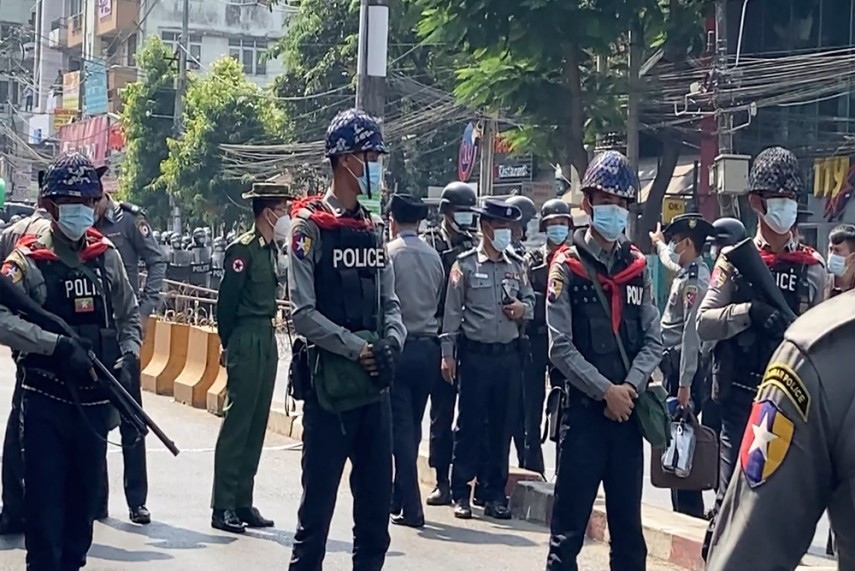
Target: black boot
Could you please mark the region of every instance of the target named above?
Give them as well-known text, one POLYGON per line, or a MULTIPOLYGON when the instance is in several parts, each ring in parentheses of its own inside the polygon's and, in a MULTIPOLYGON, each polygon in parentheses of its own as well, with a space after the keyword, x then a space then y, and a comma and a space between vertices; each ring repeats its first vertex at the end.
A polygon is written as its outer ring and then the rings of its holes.
POLYGON ((267 519, 262 516, 257 508, 251 507, 253 508, 238 508, 235 512, 240 521, 249 528, 266 528, 274 526, 274 521, 267 519))
POLYGON ((451 505, 451 496, 449 483, 447 481, 443 482, 438 482, 436 487, 426 499, 426 504, 430 506, 444 506, 451 505))
POLYGON ((470 504, 468 500, 460 500, 454 502, 454 517, 458 519, 472 519, 472 512, 470 504))
POLYGON ((214 510, 212 515, 211 526, 216 529, 232 533, 244 533, 246 526, 244 524, 233 510, 214 510))

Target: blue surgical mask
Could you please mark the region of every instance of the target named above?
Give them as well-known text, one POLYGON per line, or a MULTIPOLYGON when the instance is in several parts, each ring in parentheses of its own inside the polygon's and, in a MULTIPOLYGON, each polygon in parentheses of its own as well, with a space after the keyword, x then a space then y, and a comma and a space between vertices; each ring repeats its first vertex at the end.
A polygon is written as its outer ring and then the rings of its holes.
POLYGON ((549 241, 553 244, 559 245, 565 242, 569 233, 569 227, 562 225, 553 225, 546 228, 546 234, 549 241))
POLYGON ((827 268, 830 273, 837 277, 843 277, 846 272, 846 257, 831 253, 827 257, 827 268))
POLYGON ((797 219, 798 211, 798 205, 797 201, 789 198, 778 197, 766 199, 766 212, 764 220, 771 230, 778 234, 782 235, 788 233, 795 223, 797 219))
POLYGON ((382 171, 381 164, 377 161, 368 161, 370 162, 363 163, 364 169, 363 175, 357 178, 358 183, 361 193, 367 195, 373 192, 379 193, 381 189, 382 171))
POLYGON ((59 204, 58 209, 59 218, 57 224, 61 232, 68 238, 73 241, 80 240, 84 235, 94 224, 94 208, 83 204, 59 204))
POLYGON ((610 242, 616 241, 626 228, 628 216, 628 210, 616 204, 592 205, 593 216, 592 225, 603 238, 610 242))
POLYGON ((512 239, 512 233, 510 228, 497 228, 493 230, 492 246, 498 251, 502 252, 510 246, 512 239))
POLYGON ((672 241, 667 244, 666 252, 669 260, 673 263, 679 265, 680 255, 676 250, 676 243, 672 241))
POLYGON ((453 217, 455 224, 461 227, 465 227, 467 228, 472 226, 474 221, 474 213, 470 212, 454 212, 453 217))

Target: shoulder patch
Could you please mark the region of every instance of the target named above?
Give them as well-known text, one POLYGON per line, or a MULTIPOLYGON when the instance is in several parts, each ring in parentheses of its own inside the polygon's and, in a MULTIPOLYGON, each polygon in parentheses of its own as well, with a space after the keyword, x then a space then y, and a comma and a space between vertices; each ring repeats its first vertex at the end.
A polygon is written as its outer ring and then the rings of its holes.
POLYGON ((239 273, 243 272, 246 267, 246 262, 242 257, 237 257, 232 261, 231 268, 235 273, 239 273))
POLYGON ((755 488, 763 484, 778 470, 785 460, 794 436, 795 425, 773 401, 763 400, 753 404, 740 449, 740 463, 743 474, 751 488, 755 488))
POLYGON ((291 246, 292 251, 298 260, 304 260, 310 255, 313 243, 312 238, 306 233, 300 229, 296 229, 292 235, 291 246))
POLYGON ((462 259, 472 255, 476 253, 477 249, 476 248, 472 248, 463 252, 457 256, 457 259, 462 259))
POLYGON ((254 238, 254 232, 246 232, 237 238, 237 242, 247 246, 251 244, 254 238))
POLYGON ((725 256, 720 256, 716 262, 711 275, 710 282, 714 287, 721 288, 729 277, 732 271, 732 265, 727 260, 725 256))
POLYGON ((760 390, 765 387, 773 387, 783 393, 792 403, 798 411, 803 420, 807 422, 809 413, 811 401, 811 396, 802 380, 789 365, 782 363, 772 363, 766 370, 762 380, 758 388, 758 395, 760 394, 760 390))
POLYGON ((151 229, 149 223, 144 219, 142 219, 137 222, 137 228, 140 233, 144 238, 148 238, 151 234, 151 229))
POLYGON ((698 285, 690 284, 686 285, 683 291, 683 298, 684 308, 687 310, 692 308, 696 302, 698 296, 699 290, 698 285))
POLYGON ((449 279, 452 286, 456 288, 459 284, 463 276, 463 273, 460 267, 458 262, 454 262, 451 268, 449 279))
POLYGON ((24 273, 21 267, 17 263, 7 259, 0 268, 0 272, 9 279, 14 284, 18 283, 24 278, 24 273))

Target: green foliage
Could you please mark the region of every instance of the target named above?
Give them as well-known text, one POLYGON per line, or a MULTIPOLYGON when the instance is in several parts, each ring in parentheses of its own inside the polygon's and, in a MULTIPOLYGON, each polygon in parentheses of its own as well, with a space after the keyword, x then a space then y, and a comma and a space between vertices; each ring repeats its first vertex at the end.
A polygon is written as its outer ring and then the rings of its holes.
POLYGON ((159 182, 161 162, 168 156, 167 138, 171 135, 174 100, 174 84, 176 73, 172 54, 156 35, 146 42, 137 56, 141 79, 125 87, 121 95, 123 100, 122 123, 126 142, 126 152, 119 178, 119 193, 122 198, 145 208, 152 223, 158 226, 165 226, 169 213, 169 202, 165 187, 159 182))
POLYGON ((271 98, 245 77, 240 63, 231 58, 225 57, 213 63, 207 75, 191 77, 185 100, 185 108, 183 117, 184 131, 182 139, 169 139, 169 156, 161 165, 163 175, 160 182, 184 205, 191 223, 201 222, 229 227, 240 218, 249 214, 249 207, 240 195, 249 189, 249 181, 234 178, 224 174, 220 144, 249 144, 271 142, 282 129, 281 113, 275 107, 271 98))
MULTIPOLYGON (((355 105, 360 0, 302 0, 298 11, 289 21, 288 32, 270 54, 282 57, 287 71, 276 80, 274 89, 285 116, 285 132, 292 142, 321 140, 330 121, 337 112, 355 105)), ((389 186, 401 192, 424 194, 429 184, 443 185, 455 177, 457 146, 464 124, 450 123, 438 117, 435 123, 417 137, 387 141, 391 152, 386 162, 389 186)), ((415 28, 420 19, 420 11, 413 0, 393 0, 390 4, 390 26, 388 47, 389 74, 401 73, 424 84, 450 90, 453 86, 453 59, 427 46, 421 46, 415 28)), ((387 120, 413 116, 424 110, 423 106, 409 99, 402 99, 391 81, 387 87, 387 120)))

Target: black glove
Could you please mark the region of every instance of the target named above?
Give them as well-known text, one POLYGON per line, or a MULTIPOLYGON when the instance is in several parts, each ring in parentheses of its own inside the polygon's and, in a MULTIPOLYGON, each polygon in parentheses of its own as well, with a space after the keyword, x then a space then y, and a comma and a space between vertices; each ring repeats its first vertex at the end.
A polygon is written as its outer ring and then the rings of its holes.
POLYGON ((139 378, 140 372, 140 362, 138 357, 132 353, 125 353, 117 362, 114 367, 117 374, 117 378, 122 385, 126 390, 130 391, 139 378))
POLYGON ((784 333, 789 325, 788 321, 782 312, 763 302, 759 301, 752 301, 749 310, 749 314, 752 324, 760 327, 771 336, 775 338, 783 338, 784 333))
POLYGON ((401 350, 397 340, 390 338, 385 338, 372 343, 372 353, 377 372, 376 375, 382 387, 387 388, 391 386, 394 378, 397 360, 401 350))
POLYGON ((59 336, 53 355, 60 361, 59 366, 73 374, 80 376, 84 375, 88 375, 92 367, 92 363, 87 353, 91 348, 91 344, 85 339, 76 340, 66 336, 59 336))

